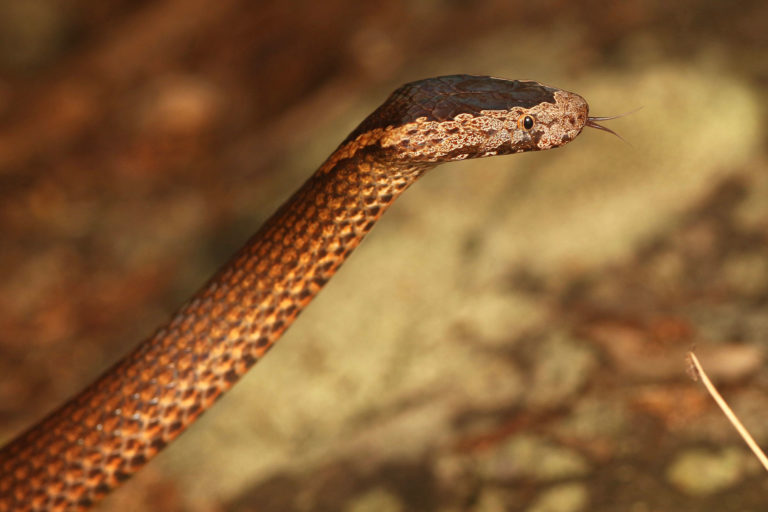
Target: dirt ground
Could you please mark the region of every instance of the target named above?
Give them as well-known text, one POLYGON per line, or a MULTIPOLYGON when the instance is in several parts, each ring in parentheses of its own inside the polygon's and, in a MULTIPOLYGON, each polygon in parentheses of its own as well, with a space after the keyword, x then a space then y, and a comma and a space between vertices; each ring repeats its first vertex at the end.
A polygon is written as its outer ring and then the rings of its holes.
POLYGON ((702 388, 688 376, 685 354, 692 348, 760 445, 768 447, 768 23, 768 3, 761 1, 600 1, 434 0, 421 2, 130 0, 0 0, 0 442, 10 438, 82 387, 160 325, 301 184, 359 121, 401 83, 435 74, 468 73, 533 79, 584 95, 596 116, 640 110, 610 123, 628 142, 591 129, 560 150, 451 164, 433 171, 403 196, 265 360, 174 444, 96 508, 104 511, 423 512, 755 512, 768 510, 767 476, 702 388))

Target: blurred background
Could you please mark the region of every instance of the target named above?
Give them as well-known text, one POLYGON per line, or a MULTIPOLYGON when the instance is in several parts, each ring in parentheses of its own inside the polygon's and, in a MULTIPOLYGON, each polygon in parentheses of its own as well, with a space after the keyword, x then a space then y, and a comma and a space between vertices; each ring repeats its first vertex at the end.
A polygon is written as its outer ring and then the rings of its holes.
POLYGON ((767 509, 766 475, 705 392, 687 376, 685 353, 692 348, 760 444, 768 446, 768 150, 766 132, 768 69, 768 3, 760 0, 737 2, 442 0, 389 2, 200 0, 0 0, 0 441, 7 440, 86 384, 164 321, 302 183, 357 123, 401 83, 437 74, 468 73, 533 79, 579 93, 589 101, 594 116, 643 109, 610 123, 629 143, 591 129, 562 150, 451 164, 431 172, 401 198, 270 355, 181 438, 98 507, 109 511, 314 511, 743 512, 767 509))

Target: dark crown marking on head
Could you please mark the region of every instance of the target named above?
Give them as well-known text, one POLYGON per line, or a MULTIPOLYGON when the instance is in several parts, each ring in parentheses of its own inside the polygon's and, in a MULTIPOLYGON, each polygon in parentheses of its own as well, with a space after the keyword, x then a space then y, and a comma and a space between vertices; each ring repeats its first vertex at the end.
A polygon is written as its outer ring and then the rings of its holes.
POLYGON ((461 114, 480 115, 483 110, 509 110, 516 107, 530 108, 544 102, 555 104, 555 88, 548 87, 533 81, 511 80, 500 79, 487 76, 459 75, 449 75, 440 77, 408 83, 399 88, 375 111, 367 118, 347 137, 347 141, 354 140, 358 135, 380 128, 394 127, 413 122, 420 118, 430 121, 440 122, 450 120, 461 114))

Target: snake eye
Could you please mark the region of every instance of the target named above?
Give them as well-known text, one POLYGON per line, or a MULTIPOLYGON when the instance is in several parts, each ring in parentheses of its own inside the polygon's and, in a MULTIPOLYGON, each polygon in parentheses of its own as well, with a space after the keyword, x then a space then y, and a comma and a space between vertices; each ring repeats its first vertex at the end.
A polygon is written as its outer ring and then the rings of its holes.
POLYGON ((529 115, 523 115, 518 118, 518 124, 519 128, 526 130, 526 131, 532 129, 535 123, 533 118, 529 115))

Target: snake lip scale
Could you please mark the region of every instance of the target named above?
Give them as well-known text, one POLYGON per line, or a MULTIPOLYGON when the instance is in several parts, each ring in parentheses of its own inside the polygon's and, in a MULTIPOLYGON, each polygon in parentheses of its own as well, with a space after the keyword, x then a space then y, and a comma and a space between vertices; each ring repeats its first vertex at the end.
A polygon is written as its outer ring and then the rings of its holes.
POLYGON ((307 181, 278 210, 214 276, 158 330, 76 396, 0 449, 0 512, 86 510, 140 468, 204 412, 274 345, 283 333, 341 265, 391 203, 425 172, 443 162, 556 148, 573 140, 585 126, 608 130, 596 123, 607 118, 589 117, 588 103, 579 95, 532 81, 499 79, 485 76, 452 75, 411 82, 399 88, 354 130, 307 181))

